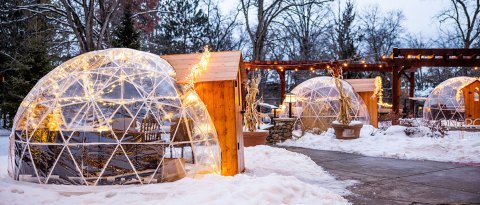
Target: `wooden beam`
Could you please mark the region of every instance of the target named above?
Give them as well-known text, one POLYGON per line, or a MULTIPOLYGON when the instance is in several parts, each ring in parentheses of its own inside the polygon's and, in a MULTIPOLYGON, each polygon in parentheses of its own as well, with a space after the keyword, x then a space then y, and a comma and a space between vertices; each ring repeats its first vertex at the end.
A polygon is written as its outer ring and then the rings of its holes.
MULTIPOLYGON (((408 80, 409 78, 409 97, 412 98, 414 97, 415 85, 415 72, 410 72, 409 75, 408 80)), ((413 99, 409 99, 409 113, 412 117, 416 117, 415 114, 414 102, 413 99)))
MULTIPOLYGON (((399 114, 400 108, 400 95, 401 87, 400 89, 401 83, 401 74, 395 66, 393 70, 392 89, 392 105, 393 105, 392 109, 395 114, 399 114)), ((393 119, 392 124, 397 124, 399 123, 398 120, 394 120, 393 119)))
POLYGON ((286 91, 286 84, 285 75, 285 71, 277 71, 280 77, 280 93, 282 103, 285 97, 286 91))

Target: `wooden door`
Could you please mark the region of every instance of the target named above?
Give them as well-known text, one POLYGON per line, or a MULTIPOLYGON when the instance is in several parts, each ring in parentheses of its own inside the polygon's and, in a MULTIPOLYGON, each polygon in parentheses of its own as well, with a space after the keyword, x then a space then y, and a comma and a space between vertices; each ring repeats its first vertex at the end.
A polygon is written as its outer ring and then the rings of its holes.
POLYGON ((245 169, 244 156, 244 152, 243 131, 243 116, 241 112, 243 108, 242 101, 243 103, 242 97, 242 93, 241 74, 242 73, 238 72, 237 81, 235 81, 235 105, 236 109, 235 111, 236 115, 237 137, 237 144, 238 166, 238 171, 242 173, 245 169))

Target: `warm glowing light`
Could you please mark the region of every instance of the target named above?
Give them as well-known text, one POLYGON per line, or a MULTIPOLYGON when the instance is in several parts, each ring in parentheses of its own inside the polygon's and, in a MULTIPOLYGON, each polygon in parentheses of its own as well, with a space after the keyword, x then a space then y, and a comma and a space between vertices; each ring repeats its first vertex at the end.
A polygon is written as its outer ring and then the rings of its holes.
POLYGON ((190 73, 186 78, 187 81, 189 85, 193 88, 196 80, 200 75, 202 73, 207 69, 208 64, 211 55, 209 51, 208 45, 207 44, 204 48, 204 51, 201 58, 199 63, 195 64, 192 68, 190 73))
POLYGON ((192 92, 191 92, 187 95, 186 100, 185 102, 189 104, 190 103, 194 103, 199 101, 198 95, 196 93, 192 92))
POLYGON ((299 71, 298 70, 298 68, 295 68, 295 72, 299 71))
POLYGON ((391 108, 393 105, 386 103, 383 102, 383 95, 382 78, 379 76, 378 75, 375 79, 375 86, 374 95, 371 97, 376 96, 378 98, 378 102, 377 104, 384 107, 389 108, 391 108))
POLYGON ((173 113, 170 112, 166 114, 163 118, 166 120, 168 120, 172 118, 173 117, 173 113))
POLYGON ((98 133, 99 132, 105 132, 110 130, 110 128, 108 126, 104 125, 103 125, 97 128, 98 133))
POLYGON ((347 63, 343 63, 343 66, 346 67, 349 65, 347 63))

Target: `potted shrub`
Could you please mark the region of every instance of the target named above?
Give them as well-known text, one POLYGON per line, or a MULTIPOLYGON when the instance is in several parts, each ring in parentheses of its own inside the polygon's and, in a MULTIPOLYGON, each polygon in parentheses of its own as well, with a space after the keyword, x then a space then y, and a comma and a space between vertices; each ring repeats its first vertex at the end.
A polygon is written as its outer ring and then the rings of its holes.
POLYGON ((266 144, 266 139, 269 134, 268 130, 262 130, 256 129, 260 127, 261 119, 262 115, 257 111, 257 107, 260 101, 256 99, 258 92, 258 86, 260 82, 261 78, 258 74, 258 76, 253 75, 250 83, 247 87, 246 104, 246 109, 244 115, 244 122, 245 126, 243 131, 244 145, 246 147, 251 146, 262 145, 266 144))
POLYGON ((360 131, 363 126, 362 122, 358 121, 352 121, 352 118, 350 114, 351 100, 350 96, 349 96, 344 92, 342 79, 343 79, 342 73, 342 69, 340 67, 338 75, 334 73, 332 69, 328 71, 332 74, 336 88, 337 87, 339 94, 339 102, 340 106, 336 121, 332 122, 332 126, 334 130, 337 139, 357 139, 360 135, 360 131))

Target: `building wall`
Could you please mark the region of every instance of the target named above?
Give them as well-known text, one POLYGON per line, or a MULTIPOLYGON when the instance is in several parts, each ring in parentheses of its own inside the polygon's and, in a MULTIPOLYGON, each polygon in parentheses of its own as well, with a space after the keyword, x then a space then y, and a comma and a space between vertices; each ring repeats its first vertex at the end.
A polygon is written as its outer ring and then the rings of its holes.
POLYGON ((235 80, 223 81, 201 82, 195 84, 195 89, 197 93, 203 101, 214 123, 220 143, 222 163, 222 175, 231 176, 243 171, 243 135, 238 133, 242 133, 241 120, 241 114, 238 108, 241 107, 241 103, 235 102, 241 99, 235 85, 235 80))
POLYGON ((358 92, 358 93, 365 103, 367 107, 370 117, 370 124, 375 127, 378 128, 378 104, 377 106, 378 100, 376 96, 372 97, 374 93, 375 92, 371 91, 369 92, 358 92))

